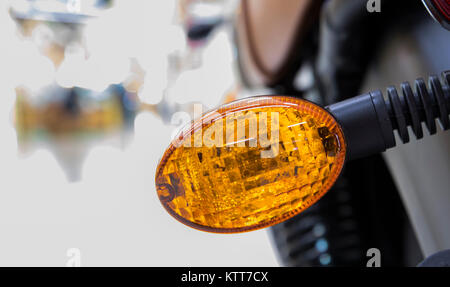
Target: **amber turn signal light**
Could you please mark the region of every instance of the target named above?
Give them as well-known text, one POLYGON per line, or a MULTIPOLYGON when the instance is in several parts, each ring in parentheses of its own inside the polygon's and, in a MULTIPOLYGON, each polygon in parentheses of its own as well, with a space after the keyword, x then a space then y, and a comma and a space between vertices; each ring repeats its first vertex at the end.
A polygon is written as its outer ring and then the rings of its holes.
POLYGON ((166 151, 157 169, 156 176, 156 188, 161 203, 170 214, 181 222, 191 227, 205 231, 223 233, 244 232, 274 225, 298 214, 309 207, 325 194, 334 183, 342 170, 346 153, 346 145, 341 127, 328 111, 310 102, 295 98, 280 96, 263 96, 249 98, 228 104, 204 115, 199 119, 194 121, 174 140, 166 151))

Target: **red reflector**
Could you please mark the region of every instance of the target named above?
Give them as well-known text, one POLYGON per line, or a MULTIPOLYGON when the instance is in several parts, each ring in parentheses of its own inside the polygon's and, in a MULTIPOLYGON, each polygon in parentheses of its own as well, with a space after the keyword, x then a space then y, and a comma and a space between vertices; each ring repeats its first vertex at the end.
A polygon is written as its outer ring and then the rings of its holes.
POLYGON ((422 1, 431 15, 432 15, 434 19, 438 22, 445 28, 449 30, 450 30, 450 0, 422 0, 422 1))
POLYGON ((450 21, 450 0, 432 0, 436 7, 442 14, 442 16, 446 17, 447 20, 450 21))

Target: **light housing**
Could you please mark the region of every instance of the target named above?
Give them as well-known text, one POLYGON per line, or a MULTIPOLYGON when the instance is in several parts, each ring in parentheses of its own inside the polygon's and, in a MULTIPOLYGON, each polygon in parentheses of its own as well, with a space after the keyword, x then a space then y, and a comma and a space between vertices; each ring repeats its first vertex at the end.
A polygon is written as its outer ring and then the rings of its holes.
POLYGON ((228 233, 249 231, 273 225, 295 216, 313 204, 329 190, 341 172, 346 157, 346 145, 342 129, 332 115, 326 110, 310 102, 295 98, 280 96, 262 96, 249 98, 230 103, 206 114, 194 121, 174 140, 166 151, 158 166, 155 180, 159 199, 166 210, 179 221, 189 226, 200 230, 219 233, 228 233))
POLYGON ((442 26, 448 30, 450 30, 450 0, 422 0, 428 11, 433 17, 436 21, 438 21, 442 26))

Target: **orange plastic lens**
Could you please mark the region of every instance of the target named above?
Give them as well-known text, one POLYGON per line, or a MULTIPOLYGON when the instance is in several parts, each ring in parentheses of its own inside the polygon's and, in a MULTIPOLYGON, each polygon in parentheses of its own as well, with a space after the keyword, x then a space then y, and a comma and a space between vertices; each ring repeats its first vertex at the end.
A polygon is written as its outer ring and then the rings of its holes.
POLYGON ((248 231, 274 225, 298 214, 310 206, 328 191, 339 175, 344 164, 346 147, 342 130, 333 117, 324 109, 304 100, 280 96, 266 96, 249 98, 231 103, 205 115, 191 124, 178 138, 174 140, 164 155, 157 169, 156 178, 157 193, 163 205, 169 213, 184 224, 205 231, 224 233, 248 231))

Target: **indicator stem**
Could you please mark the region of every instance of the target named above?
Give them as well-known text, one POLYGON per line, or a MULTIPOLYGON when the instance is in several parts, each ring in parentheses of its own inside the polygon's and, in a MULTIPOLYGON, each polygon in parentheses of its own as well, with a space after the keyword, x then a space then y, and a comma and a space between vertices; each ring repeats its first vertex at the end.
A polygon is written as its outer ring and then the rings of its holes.
POLYGON ((410 141, 408 128, 409 126, 417 139, 423 138, 423 132, 422 126, 424 122, 431 136, 437 132, 436 121, 437 118, 442 129, 447 131, 450 127, 449 117, 450 113, 450 71, 442 72, 442 82, 435 76, 429 76, 428 85, 420 78, 415 81, 415 92, 408 82, 401 83, 401 93, 398 93, 395 87, 389 87, 385 97, 379 90, 345 100, 326 107, 336 119, 343 129, 347 144, 347 160, 360 158, 384 151, 396 146, 394 130, 397 130, 399 137, 404 144, 410 141))

